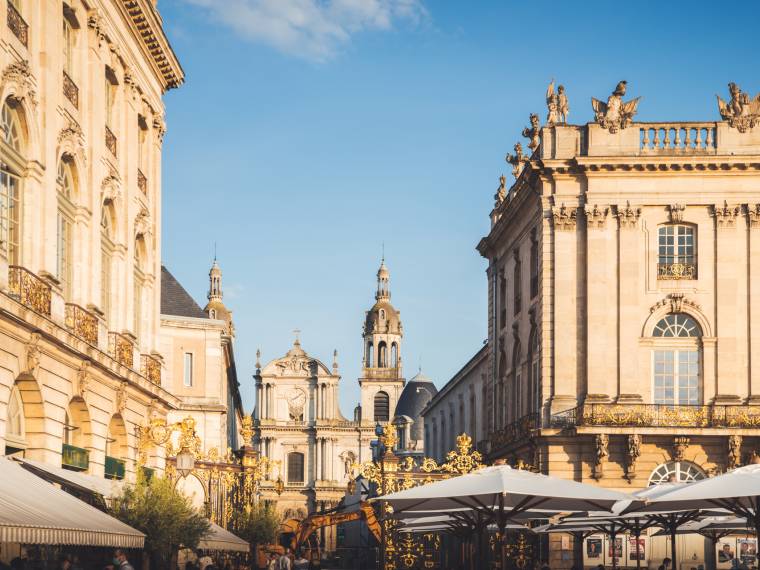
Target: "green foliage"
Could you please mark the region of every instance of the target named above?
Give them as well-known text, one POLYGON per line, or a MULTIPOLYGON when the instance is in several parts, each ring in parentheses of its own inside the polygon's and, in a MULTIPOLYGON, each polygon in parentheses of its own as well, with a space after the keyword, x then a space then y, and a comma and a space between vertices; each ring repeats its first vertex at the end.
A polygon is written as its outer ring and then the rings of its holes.
POLYGON ((230 525, 230 531, 251 544, 273 544, 276 540, 279 529, 280 521, 274 509, 266 504, 259 503, 233 513, 230 525))
POLYGON ((210 523, 198 510, 193 507, 189 499, 176 490, 169 480, 154 476, 148 481, 143 477, 138 477, 137 485, 124 487, 122 494, 112 500, 111 515, 146 534, 145 547, 158 568, 168 567, 169 561, 180 545, 190 548, 195 548, 201 539, 209 533, 210 523))

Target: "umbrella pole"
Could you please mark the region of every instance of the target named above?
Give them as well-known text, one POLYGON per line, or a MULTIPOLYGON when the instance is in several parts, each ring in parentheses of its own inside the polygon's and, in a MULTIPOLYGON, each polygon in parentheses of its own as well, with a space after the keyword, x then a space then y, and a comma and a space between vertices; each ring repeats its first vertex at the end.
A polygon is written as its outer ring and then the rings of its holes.
POLYGON ((641 566, 640 548, 640 544, 639 539, 640 539, 641 531, 640 527, 636 524, 636 530, 634 531, 634 535, 636 542, 636 566, 637 570, 640 570, 641 566))
POLYGON ((676 557, 676 533, 677 527, 674 521, 671 520, 670 524, 671 546, 671 568, 675 569, 677 568, 676 557))
POLYGON ((612 524, 610 535, 611 542, 612 562, 612 566, 613 570, 615 570, 619 567, 617 565, 616 546, 616 539, 617 533, 616 528, 614 523, 612 524))

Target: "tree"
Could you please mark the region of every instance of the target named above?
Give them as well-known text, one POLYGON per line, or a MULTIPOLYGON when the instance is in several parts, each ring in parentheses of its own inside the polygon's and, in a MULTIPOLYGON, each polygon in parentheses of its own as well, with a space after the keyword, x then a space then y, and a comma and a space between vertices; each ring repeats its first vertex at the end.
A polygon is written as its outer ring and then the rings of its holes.
POLYGON ((145 534, 145 547, 154 568, 170 568, 179 547, 196 548, 200 540, 209 533, 210 523, 198 510, 193 507, 189 499, 176 490, 168 479, 153 477, 148 481, 139 477, 136 485, 124 487, 121 495, 113 499, 110 511, 113 516, 145 534))
POLYGON ((274 543, 277 537, 280 525, 280 521, 274 509, 267 504, 257 503, 259 504, 250 505, 243 509, 234 511, 230 523, 230 531, 253 545, 261 545, 274 543))

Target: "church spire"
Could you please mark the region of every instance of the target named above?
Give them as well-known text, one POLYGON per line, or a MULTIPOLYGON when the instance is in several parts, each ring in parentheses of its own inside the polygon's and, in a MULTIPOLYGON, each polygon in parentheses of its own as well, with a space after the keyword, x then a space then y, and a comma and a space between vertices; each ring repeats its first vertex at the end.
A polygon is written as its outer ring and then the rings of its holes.
POLYGON ((375 297, 377 301, 384 300, 390 301, 389 278, 390 280, 389 272, 384 262, 384 255, 377 273, 377 291, 375 297))
POLYGON ((216 256, 214 259, 209 274, 210 281, 209 285, 209 289, 207 297, 210 302, 216 301, 221 302, 223 297, 222 288, 222 272, 217 262, 216 256))

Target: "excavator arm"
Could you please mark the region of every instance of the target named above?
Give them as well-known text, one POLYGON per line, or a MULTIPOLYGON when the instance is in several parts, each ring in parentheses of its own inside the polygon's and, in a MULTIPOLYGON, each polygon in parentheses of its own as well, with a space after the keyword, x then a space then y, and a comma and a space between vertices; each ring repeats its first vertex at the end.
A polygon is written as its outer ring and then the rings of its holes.
POLYGON ((296 528, 293 530, 294 536, 291 542, 291 549, 296 550, 307 541, 310 536, 318 529, 343 523, 361 520, 365 520, 370 531, 379 542, 381 539, 380 525, 376 517, 374 510, 370 504, 366 502, 361 502, 359 510, 346 513, 314 514, 299 522, 296 528))

